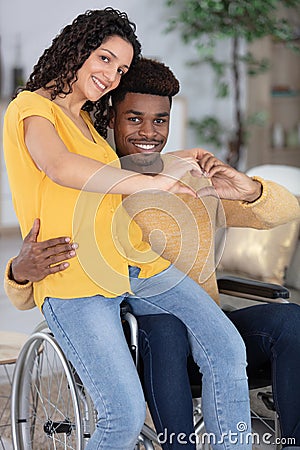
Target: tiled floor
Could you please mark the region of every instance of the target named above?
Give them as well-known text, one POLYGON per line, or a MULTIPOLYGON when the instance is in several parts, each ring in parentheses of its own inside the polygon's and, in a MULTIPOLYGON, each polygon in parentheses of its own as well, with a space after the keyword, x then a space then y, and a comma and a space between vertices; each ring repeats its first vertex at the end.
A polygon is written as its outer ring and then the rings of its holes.
MULTIPOLYGON (((0 284, 0 331, 14 331, 29 334, 42 319, 42 315, 37 308, 29 311, 18 311, 11 305, 4 292, 2 281, 0 284)), ((9 258, 17 254, 21 243, 21 239, 18 233, 0 235, 0 277, 2 280, 6 263, 9 258)), ((268 445, 261 444, 257 445, 253 445, 253 449, 266 450, 274 450, 275 446, 270 444, 268 445)), ((255 424, 255 431, 259 431, 261 435, 269 430, 264 429, 262 425, 255 424)), ((5 450, 12 450, 8 441, 5 445, 5 450)), ((244 306, 249 304, 248 302, 245 304, 239 302, 239 306, 244 306)), ((257 408, 257 402, 254 398, 254 404, 257 408)), ((228 299, 226 299, 226 303, 228 303, 228 299)), ((269 442, 273 442, 271 438, 269 442)), ((0 444, 0 450, 1 448, 1 442, 0 444)))

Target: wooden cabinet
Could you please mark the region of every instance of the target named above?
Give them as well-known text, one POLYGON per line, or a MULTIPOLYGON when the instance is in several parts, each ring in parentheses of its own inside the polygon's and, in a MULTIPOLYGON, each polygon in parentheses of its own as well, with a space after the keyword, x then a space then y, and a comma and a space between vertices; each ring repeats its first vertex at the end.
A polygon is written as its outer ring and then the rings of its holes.
MULTIPOLYGON (((267 58, 270 63, 270 69, 263 74, 248 78, 247 89, 247 112, 248 116, 261 112, 265 113, 265 119, 263 125, 254 125, 250 127, 247 149, 247 168, 266 163, 285 164, 300 167, 300 52, 296 53, 280 42, 275 42, 267 37, 252 44, 250 50, 256 58, 267 58)), ((300 41, 295 41, 296 45, 300 46, 300 41)))

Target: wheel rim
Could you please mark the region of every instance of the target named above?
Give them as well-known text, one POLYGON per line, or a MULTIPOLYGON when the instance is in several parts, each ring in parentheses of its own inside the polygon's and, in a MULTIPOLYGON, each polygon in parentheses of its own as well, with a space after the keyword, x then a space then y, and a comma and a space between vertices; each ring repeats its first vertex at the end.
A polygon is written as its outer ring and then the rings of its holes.
POLYGON ((12 399, 12 416, 13 438, 15 447, 19 449, 35 450, 82 450, 84 446, 80 404, 83 400, 78 397, 77 389, 71 369, 62 352, 54 339, 50 334, 41 332, 31 336, 25 345, 18 359, 13 382, 12 399))

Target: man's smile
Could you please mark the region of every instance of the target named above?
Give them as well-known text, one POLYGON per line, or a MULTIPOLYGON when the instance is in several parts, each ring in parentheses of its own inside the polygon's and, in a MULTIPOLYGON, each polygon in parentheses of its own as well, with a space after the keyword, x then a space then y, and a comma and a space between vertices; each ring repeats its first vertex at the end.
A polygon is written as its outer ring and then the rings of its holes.
POLYGON ((157 147, 162 145, 161 142, 153 142, 149 143, 141 142, 135 142, 131 141, 131 144, 138 148, 140 150, 144 153, 150 152, 151 154, 157 147))

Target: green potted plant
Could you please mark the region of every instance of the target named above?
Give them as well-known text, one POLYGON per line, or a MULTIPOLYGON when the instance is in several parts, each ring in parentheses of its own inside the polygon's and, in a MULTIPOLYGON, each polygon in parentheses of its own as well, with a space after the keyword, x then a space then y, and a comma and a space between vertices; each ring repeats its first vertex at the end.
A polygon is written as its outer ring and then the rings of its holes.
MULTIPOLYGON (((242 64, 246 65, 247 74, 252 76, 269 69, 269 65, 266 59, 258 60, 249 52, 241 52, 241 42, 251 43, 255 40, 268 36, 281 41, 294 48, 293 41, 295 37, 295 31, 292 24, 283 16, 278 15, 279 8, 299 8, 299 0, 183 0, 166 0, 166 4, 171 10, 167 31, 179 31, 182 38, 185 43, 194 45, 197 51, 198 59, 189 63, 195 66, 205 63, 210 65, 214 72, 217 98, 232 95, 234 112, 233 134, 228 137, 228 143, 227 162, 235 166, 237 165, 242 147, 245 143, 247 132, 247 121, 262 121, 262 113, 255 117, 246 119, 243 115, 241 103, 241 77, 242 64), (217 42, 227 39, 231 46, 231 52, 229 60, 221 60, 216 57, 214 52, 217 42), (232 91, 229 87, 229 77, 232 81, 232 91)), ((206 139, 206 143, 220 144, 221 137, 226 131, 216 117, 208 116, 200 121, 190 121, 201 139, 206 139)))

